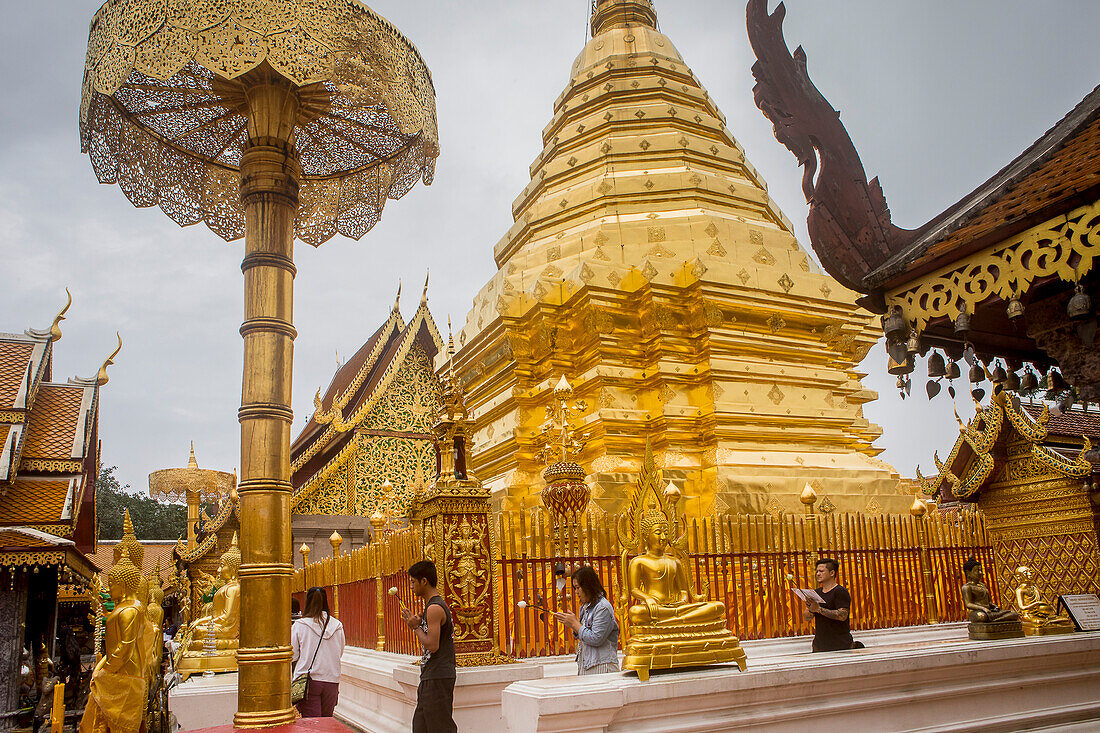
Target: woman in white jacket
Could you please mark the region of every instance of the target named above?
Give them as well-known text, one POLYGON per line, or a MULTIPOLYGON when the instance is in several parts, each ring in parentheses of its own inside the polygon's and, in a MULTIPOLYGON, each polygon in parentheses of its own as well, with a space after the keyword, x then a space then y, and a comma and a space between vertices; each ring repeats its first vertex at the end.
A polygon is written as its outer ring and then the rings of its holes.
POLYGON ((307 592, 305 609, 301 618, 293 622, 291 639, 294 663, 292 679, 308 672, 310 680, 306 697, 295 705, 303 718, 318 717, 332 717, 339 697, 340 661, 345 644, 344 630, 340 621, 330 616, 326 590, 315 586, 307 592))

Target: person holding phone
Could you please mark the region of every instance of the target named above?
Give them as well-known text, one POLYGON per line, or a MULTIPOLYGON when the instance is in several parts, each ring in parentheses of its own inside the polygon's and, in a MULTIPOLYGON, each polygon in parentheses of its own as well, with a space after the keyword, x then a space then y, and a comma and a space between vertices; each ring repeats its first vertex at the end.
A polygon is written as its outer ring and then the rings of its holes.
POLYGON ((578 675, 602 674, 620 671, 617 649, 619 630, 613 607, 607 598, 606 593, 598 575, 592 567, 585 565, 576 570, 572 575, 572 586, 579 603, 579 614, 557 612, 552 615, 556 620, 572 630, 577 641, 577 653, 578 675))

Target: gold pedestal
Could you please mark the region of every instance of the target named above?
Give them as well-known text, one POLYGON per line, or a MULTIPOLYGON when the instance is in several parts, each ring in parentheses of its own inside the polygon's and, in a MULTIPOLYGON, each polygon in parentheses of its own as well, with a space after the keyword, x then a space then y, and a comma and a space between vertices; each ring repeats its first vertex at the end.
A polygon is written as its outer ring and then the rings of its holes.
POLYGON ((622 670, 635 670, 642 681, 648 680, 650 670, 659 670, 713 665, 735 662, 743 672, 747 666, 746 654, 740 646, 738 638, 725 628, 724 621, 718 621, 706 625, 660 626, 631 626, 631 635, 622 664, 622 670))
POLYGON ((997 640, 1013 638, 1021 638, 1025 635, 1020 620, 989 623, 973 622, 968 623, 968 636, 970 640, 997 640))
POLYGON ((1055 635, 1072 633, 1076 630, 1073 623, 1069 618, 1055 620, 1045 623, 1036 623, 1025 620, 1021 621, 1022 631, 1025 636, 1038 636, 1055 635))
POLYGON ((238 667, 236 651, 224 652, 208 656, 202 653, 192 656, 185 655, 180 661, 177 667, 177 671, 181 676, 181 681, 186 681, 191 675, 206 673, 222 673, 238 671, 238 667))

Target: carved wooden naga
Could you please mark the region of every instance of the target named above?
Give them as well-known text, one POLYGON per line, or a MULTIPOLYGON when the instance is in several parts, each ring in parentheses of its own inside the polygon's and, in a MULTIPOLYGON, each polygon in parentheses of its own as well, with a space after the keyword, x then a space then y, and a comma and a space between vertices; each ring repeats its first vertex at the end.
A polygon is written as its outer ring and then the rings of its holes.
POLYGON ((772 14, 767 12, 768 0, 748 0, 747 23, 750 42, 758 60, 751 69, 756 80, 753 99, 773 124, 775 137, 794 154, 804 169, 802 188, 810 209, 807 221, 811 243, 826 270, 848 288, 866 294, 873 289, 866 277, 912 241, 920 230, 907 230, 894 226, 878 178, 868 181, 861 160, 837 112, 809 79, 805 52, 800 45, 791 56, 781 31, 786 9, 781 2, 772 14))

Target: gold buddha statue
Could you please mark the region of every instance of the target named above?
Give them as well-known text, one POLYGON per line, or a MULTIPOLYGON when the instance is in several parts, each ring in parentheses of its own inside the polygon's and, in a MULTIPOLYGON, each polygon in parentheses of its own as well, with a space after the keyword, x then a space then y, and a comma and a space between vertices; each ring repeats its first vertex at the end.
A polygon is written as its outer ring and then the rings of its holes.
POLYGON ((974 640, 987 640, 1019 637, 1023 635, 1019 617, 1016 612, 998 607, 994 602, 990 591, 983 581, 983 570, 980 563, 972 557, 962 565, 967 582, 961 588, 961 595, 964 606, 967 610, 969 623, 968 630, 969 637, 974 640))
POLYGON ((149 665, 149 673, 151 679, 159 674, 163 653, 163 626, 164 614, 163 605, 164 592, 160 582, 160 565, 158 560, 156 569, 149 579, 150 593, 150 601, 147 607, 147 612, 153 633, 150 646, 149 665))
POLYGON ((80 733, 136 733, 140 729, 145 708, 147 659, 144 654, 143 641, 147 619, 146 611, 137 597, 141 579, 141 573, 131 560, 127 549, 123 548, 119 560, 108 573, 109 594, 114 604, 113 610, 106 616, 105 627, 104 655, 95 667, 90 684, 87 704, 80 725, 80 733))
POLYGON ((1055 607, 1045 601, 1040 590, 1034 581, 1034 574, 1030 567, 1020 565, 1014 573, 1018 584, 1015 592, 1016 604, 1020 614, 1024 635, 1046 635, 1070 633, 1076 630, 1073 621, 1066 615, 1060 615, 1055 607))
POLYGON ((676 526, 672 501, 658 490, 660 479, 656 472, 651 449, 648 445, 639 483, 617 528, 623 549, 622 570, 626 581, 626 591, 620 603, 627 621, 625 653, 622 669, 636 671, 642 681, 648 680, 650 670, 703 666, 732 662, 745 670, 746 658, 737 638, 727 629, 724 603, 709 600, 706 586, 697 594, 686 571, 681 550, 686 537, 673 538, 676 526))
POLYGON ((221 558, 218 570, 220 585, 214 594, 207 613, 191 623, 187 629, 184 639, 187 644, 177 669, 184 679, 198 672, 228 672, 237 670, 237 651, 239 640, 240 587, 238 574, 242 558, 235 533, 230 548, 221 558))

